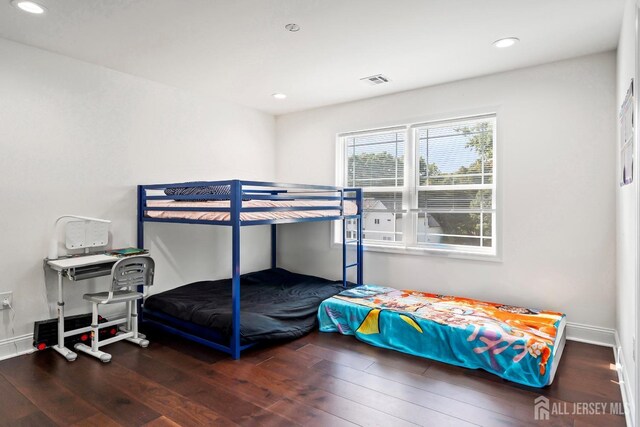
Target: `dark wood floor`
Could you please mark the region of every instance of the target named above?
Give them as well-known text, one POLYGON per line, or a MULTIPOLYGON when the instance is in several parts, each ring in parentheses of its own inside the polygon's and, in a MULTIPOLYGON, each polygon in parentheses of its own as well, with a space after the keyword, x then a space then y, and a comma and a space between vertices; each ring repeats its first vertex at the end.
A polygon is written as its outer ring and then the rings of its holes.
POLYGON ((617 402, 621 400, 611 349, 568 341, 554 385, 541 390, 523 387, 483 372, 455 367, 365 345, 354 338, 333 334, 313 333, 305 338, 283 345, 250 351, 238 362, 219 353, 181 339, 151 334, 152 344, 147 350, 122 342, 105 348, 113 354, 113 361, 107 365, 81 354, 76 362, 68 363, 57 354, 49 350, 0 362, 0 425, 116 426, 121 425, 168 426, 183 425, 305 425, 330 426, 356 425, 397 426, 420 425, 433 426, 484 425, 624 426, 624 417, 612 415, 561 415, 539 424, 534 420, 533 402, 541 393, 549 398, 552 404, 565 404, 570 412, 574 402, 617 402))

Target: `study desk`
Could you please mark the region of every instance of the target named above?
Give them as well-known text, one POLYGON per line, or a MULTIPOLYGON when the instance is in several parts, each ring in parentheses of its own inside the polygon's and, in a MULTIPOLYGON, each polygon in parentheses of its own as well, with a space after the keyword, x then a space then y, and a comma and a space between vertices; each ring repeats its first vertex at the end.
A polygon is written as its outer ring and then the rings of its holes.
MULTIPOLYGON (((87 280, 92 278, 110 275, 113 265, 123 257, 107 254, 88 254, 84 255, 56 259, 54 260, 44 259, 45 266, 57 272, 58 300, 57 304, 58 334, 58 343, 52 348, 62 355, 69 361, 74 361, 77 357, 76 353, 65 347, 64 339, 69 336, 92 331, 90 326, 69 331, 64 331, 64 319, 65 321, 64 308, 63 283, 65 277, 71 281, 87 280)), ((101 323, 102 327, 124 323, 121 319, 111 322, 101 323)), ((145 257, 146 254, 139 254, 145 257)))

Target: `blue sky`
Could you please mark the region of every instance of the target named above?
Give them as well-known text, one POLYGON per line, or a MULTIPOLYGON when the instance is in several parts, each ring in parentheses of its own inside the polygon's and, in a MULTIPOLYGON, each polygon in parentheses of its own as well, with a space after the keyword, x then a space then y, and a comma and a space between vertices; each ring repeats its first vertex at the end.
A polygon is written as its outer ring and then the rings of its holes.
MULTIPOLYGON (((466 148, 468 137, 461 135, 449 135, 430 139, 429 148, 428 153, 426 139, 421 135, 418 151, 420 156, 426 159, 428 154, 428 159, 429 163, 434 163, 438 166, 439 170, 445 173, 451 173, 456 171, 462 166, 468 167, 477 160, 478 156, 475 150, 471 148, 466 148)), ((384 134, 362 136, 356 138, 356 154, 387 152, 392 155, 396 155, 396 148, 398 157, 404 157, 405 142, 403 141, 404 133, 390 133, 384 134), (369 145, 363 145, 376 142, 381 144, 369 145)))

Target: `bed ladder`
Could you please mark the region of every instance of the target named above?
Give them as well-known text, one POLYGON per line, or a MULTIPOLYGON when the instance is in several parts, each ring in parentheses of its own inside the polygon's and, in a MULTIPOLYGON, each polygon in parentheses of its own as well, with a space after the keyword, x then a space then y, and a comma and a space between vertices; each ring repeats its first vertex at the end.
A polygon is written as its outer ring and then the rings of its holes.
POLYGON ((363 200, 361 189, 349 189, 356 193, 356 203, 358 210, 358 215, 354 217, 344 217, 342 220, 342 250, 343 272, 342 280, 344 289, 347 287, 347 272, 349 268, 357 268, 356 277, 357 277, 356 282, 358 286, 363 284, 363 228, 362 200, 363 200), (347 240, 347 224, 350 219, 355 219, 356 223, 356 239, 347 240), (356 262, 348 265, 347 254, 348 245, 356 243, 356 262))

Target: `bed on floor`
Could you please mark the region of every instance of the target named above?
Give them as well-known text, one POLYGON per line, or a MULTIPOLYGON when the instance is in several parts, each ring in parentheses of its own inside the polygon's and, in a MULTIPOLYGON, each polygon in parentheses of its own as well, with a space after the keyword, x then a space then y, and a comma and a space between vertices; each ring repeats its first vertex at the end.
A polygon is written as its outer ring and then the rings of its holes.
MULTIPOLYGON (((293 339, 301 337, 317 327, 317 310, 322 301, 344 290, 342 281, 333 281, 318 277, 294 273, 280 268, 276 268, 240 275, 240 286, 242 290, 240 301, 240 345, 269 341, 293 339)), ((169 318, 173 320, 173 324, 184 331, 206 339, 229 340, 233 332, 232 279, 225 279, 214 281, 202 281, 189 284, 147 297, 144 306, 144 313, 146 320, 165 320, 169 318)))
POLYGON ((319 307, 318 316, 321 332, 337 332, 347 335, 354 335, 359 339, 370 344, 473 369, 482 369, 514 382, 534 387, 543 387, 552 383, 564 347, 566 316, 561 313, 537 310, 457 297, 368 285, 363 285, 343 292, 324 301, 319 307))

